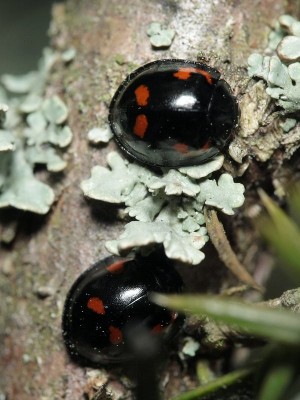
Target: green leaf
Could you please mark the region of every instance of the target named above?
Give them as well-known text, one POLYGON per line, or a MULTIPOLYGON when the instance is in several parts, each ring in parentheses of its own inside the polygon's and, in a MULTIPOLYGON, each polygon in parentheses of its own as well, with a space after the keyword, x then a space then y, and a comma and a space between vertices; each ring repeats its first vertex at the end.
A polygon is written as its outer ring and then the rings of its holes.
POLYGON ((291 190, 289 191, 288 196, 289 211, 290 217, 294 219, 298 226, 300 225, 300 185, 298 182, 297 184, 293 186, 291 190))
POLYGON ((293 364, 284 364, 280 365, 275 365, 267 375, 260 390, 258 400, 279 400, 284 398, 284 394, 291 382, 294 375, 294 368, 293 364))
POLYGON ((160 294, 156 294, 152 297, 157 304, 182 311, 200 316, 208 316, 217 321, 241 330, 249 334, 252 334, 279 342, 291 345, 300 345, 300 320, 298 315, 289 311, 270 309, 261 305, 249 304, 235 300, 231 300, 217 296, 185 295, 181 295, 165 296, 160 294))
POLYGON ((216 379, 206 384, 184 393, 180 395, 172 400, 199 400, 216 391, 223 388, 233 384, 251 373, 251 369, 242 369, 227 374, 216 379))
POLYGON ((271 199, 262 191, 260 191, 261 198, 268 212, 269 216, 260 217, 257 222, 258 229, 267 241, 272 245, 284 264, 284 266, 297 282, 300 282, 300 231, 297 225, 290 219, 286 213, 277 206, 275 202, 271 199))

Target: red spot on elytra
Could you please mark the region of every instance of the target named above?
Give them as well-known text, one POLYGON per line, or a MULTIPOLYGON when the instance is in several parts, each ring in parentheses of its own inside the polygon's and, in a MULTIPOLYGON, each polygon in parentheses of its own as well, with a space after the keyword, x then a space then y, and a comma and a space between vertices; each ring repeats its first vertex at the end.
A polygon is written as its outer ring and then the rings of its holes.
POLYGON ((155 333, 161 333, 164 329, 166 327, 162 326, 164 325, 158 324, 156 325, 152 328, 152 332, 155 333))
POLYGON ((206 71, 199 69, 197 69, 197 72, 202 75, 204 76, 207 81, 207 83, 212 84, 212 76, 206 71))
POLYGON ((191 74, 191 72, 194 72, 195 68, 180 68, 177 72, 173 74, 173 76, 181 80, 186 80, 190 78, 191 74))
POLYGON ((205 150, 209 149, 211 146, 211 141, 209 138, 201 148, 205 150))
POLYGON ((147 118, 145 114, 141 114, 136 117, 136 119, 135 124, 133 130, 134 134, 140 137, 141 138, 143 138, 145 134, 148 127, 148 122, 147 118))
POLYGON ((97 297, 92 297, 88 300, 87 305, 87 307, 98 314, 105 314, 105 310, 104 305, 101 299, 97 297))
POLYGON ((145 106, 148 104, 148 100, 150 95, 148 87, 145 85, 140 85, 135 91, 136 100, 138 105, 141 106, 145 106))
POLYGON ((122 342, 123 338, 123 336, 121 330, 118 328, 113 326, 109 326, 109 339, 112 344, 120 344, 122 342))
POLYGON ((113 274, 122 272, 122 271, 124 267, 124 261, 120 261, 116 262, 112 264, 105 268, 110 272, 113 273, 113 274))
POLYGON ((190 78, 192 74, 192 73, 196 73, 200 74, 205 77, 206 81, 210 84, 212 84, 212 76, 206 71, 202 70, 198 68, 188 67, 183 67, 185 68, 180 68, 177 72, 173 74, 173 76, 181 80, 186 80, 190 78))
POLYGON ((188 151, 188 146, 186 144, 182 143, 177 143, 173 146, 175 150, 183 154, 187 153, 188 151))

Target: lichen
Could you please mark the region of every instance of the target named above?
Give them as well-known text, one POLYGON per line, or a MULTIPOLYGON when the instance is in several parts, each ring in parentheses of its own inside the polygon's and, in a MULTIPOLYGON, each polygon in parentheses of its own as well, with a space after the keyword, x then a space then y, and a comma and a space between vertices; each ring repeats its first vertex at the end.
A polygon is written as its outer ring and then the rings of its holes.
POLYGON ((39 181, 34 174, 34 168, 36 164, 44 164, 49 172, 59 172, 65 168, 66 163, 56 149, 62 149, 67 147, 72 139, 72 131, 66 123, 68 112, 68 108, 57 94, 46 98, 45 93, 46 81, 49 73, 54 64, 58 62, 70 62, 75 54, 75 50, 67 51, 62 54, 56 53, 49 49, 45 49, 37 70, 20 76, 15 76, 7 74, 1 77, 0 94, 1 123, 0 138, 0 208, 9 206, 41 214, 48 212, 54 200, 54 193, 50 186, 39 181))
POLYGON ((170 47, 174 38, 175 34, 175 30, 168 28, 163 28, 160 23, 156 22, 152 22, 149 26, 147 30, 147 34, 150 38, 150 41, 151 45, 155 48, 165 48, 170 47))
POLYGON ((105 144, 109 142, 109 141, 112 137, 112 133, 108 124, 105 125, 101 127, 95 127, 90 130, 89 131, 87 135, 89 141, 93 144, 98 144, 102 143, 105 144))
POLYGON ((39 181, 35 178, 30 165, 25 158, 24 152, 17 149, 11 153, 7 152, 1 155, 0 170, 0 208, 11 206, 22 210, 36 212, 34 213, 45 214, 54 200, 54 194, 51 188, 47 185, 39 181))
POLYGON ((284 15, 279 18, 279 22, 274 31, 270 34, 269 45, 267 52, 273 55, 263 55, 255 53, 250 56, 248 60, 248 70, 249 76, 263 79, 267 84, 267 92, 276 102, 280 106, 288 113, 300 111, 300 28, 299 30, 300 22, 288 15, 284 15), (273 53, 276 48, 276 54, 273 53))
POLYGON ((244 186, 234 182, 232 177, 226 173, 221 174, 217 183, 214 179, 210 179, 211 174, 222 167, 224 157, 220 156, 202 166, 165 170, 160 174, 124 159, 117 152, 110 152, 107 158, 108 168, 97 166, 93 167, 90 178, 82 182, 81 187, 85 195, 90 198, 116 204, 125 204, 124 214, 136 219, 125 226, 125 230, 118 239, 106 243, 106 247, 112 254, 125 254, 134 249, 141 248, 147 249, 158 244, 163 245, 167 257, 189 264, 199 264, 204 258, 204 254, 201 250, 208 239, 203 210, 205 204, 215 207, 229 215, 234 214, 234 209, 241 206, 244 200, 244 186))
POLYGON ((277 149, 281 149, 283 159, 290 159, 295 152, 300 147, 299 132, 300 86, 300 64, 297 60, 299 50, 296 45, 300 39, 298 30, 300 22, 287 15, 283 15, 278 20, 274 29, 270 32, 268 46, 263 54, 254 53, 248 59, 248 75, 256 80, 250 80, 245 94, 241 98, 239 102, 241 112, 238 133, 233 139, 229 147, 229 153, 232 158, 239 163, 243 163, 247 156, 254 157, 260 162, 265 162, 271 159, 277 149))

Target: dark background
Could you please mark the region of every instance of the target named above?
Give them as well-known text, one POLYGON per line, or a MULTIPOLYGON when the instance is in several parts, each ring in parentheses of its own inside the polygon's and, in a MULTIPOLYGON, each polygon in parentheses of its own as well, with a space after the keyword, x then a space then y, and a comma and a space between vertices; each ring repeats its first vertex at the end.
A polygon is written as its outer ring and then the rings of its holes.
POLYGON ((50 21, 52 4, 60 1, 48 0, 0 0, 0 75, 4 73, 17 74, 21 74, 36 69, 37 63, 42 53, 42 49, 47 45, 48 41, 47 33, 50 21))

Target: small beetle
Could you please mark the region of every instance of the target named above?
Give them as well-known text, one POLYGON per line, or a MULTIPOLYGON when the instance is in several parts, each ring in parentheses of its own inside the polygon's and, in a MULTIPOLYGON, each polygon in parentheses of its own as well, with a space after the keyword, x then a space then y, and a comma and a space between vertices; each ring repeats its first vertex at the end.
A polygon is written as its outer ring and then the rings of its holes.
POLYGON ((165 256, 154 254, 147 257, 138 257, 131 259, 116 257, 108 257, 98 262, 86 271, 76 280, 67 296, 64 309, 62 326, 64 340, 68 351, 72 359, 82 364, 93 366, 129 360, 132 356, 127 345, 127 337, 138 327, 142 327, 155 334, 160 334, 166 343, 177 333, 182 322, 182 317, 176 313, 151 303, 148 297, 149 292, 172 293, 179 293, 182 288, 182 280, 170 261, 165 256))
POLYGON ((129 75, 119 87, 111 102, 109 114, 109 120, 111 128, 117 142, 123 150, 139 162, 154 167, 177 167, 201 164, 212 158, 229 142, 231 134, 237 125, 239 111, 237 102, 225 80, 221 79, 218 71, 204 64, 192 61, 176 59, 164 59, 149 63, 139 68, 129 75))

